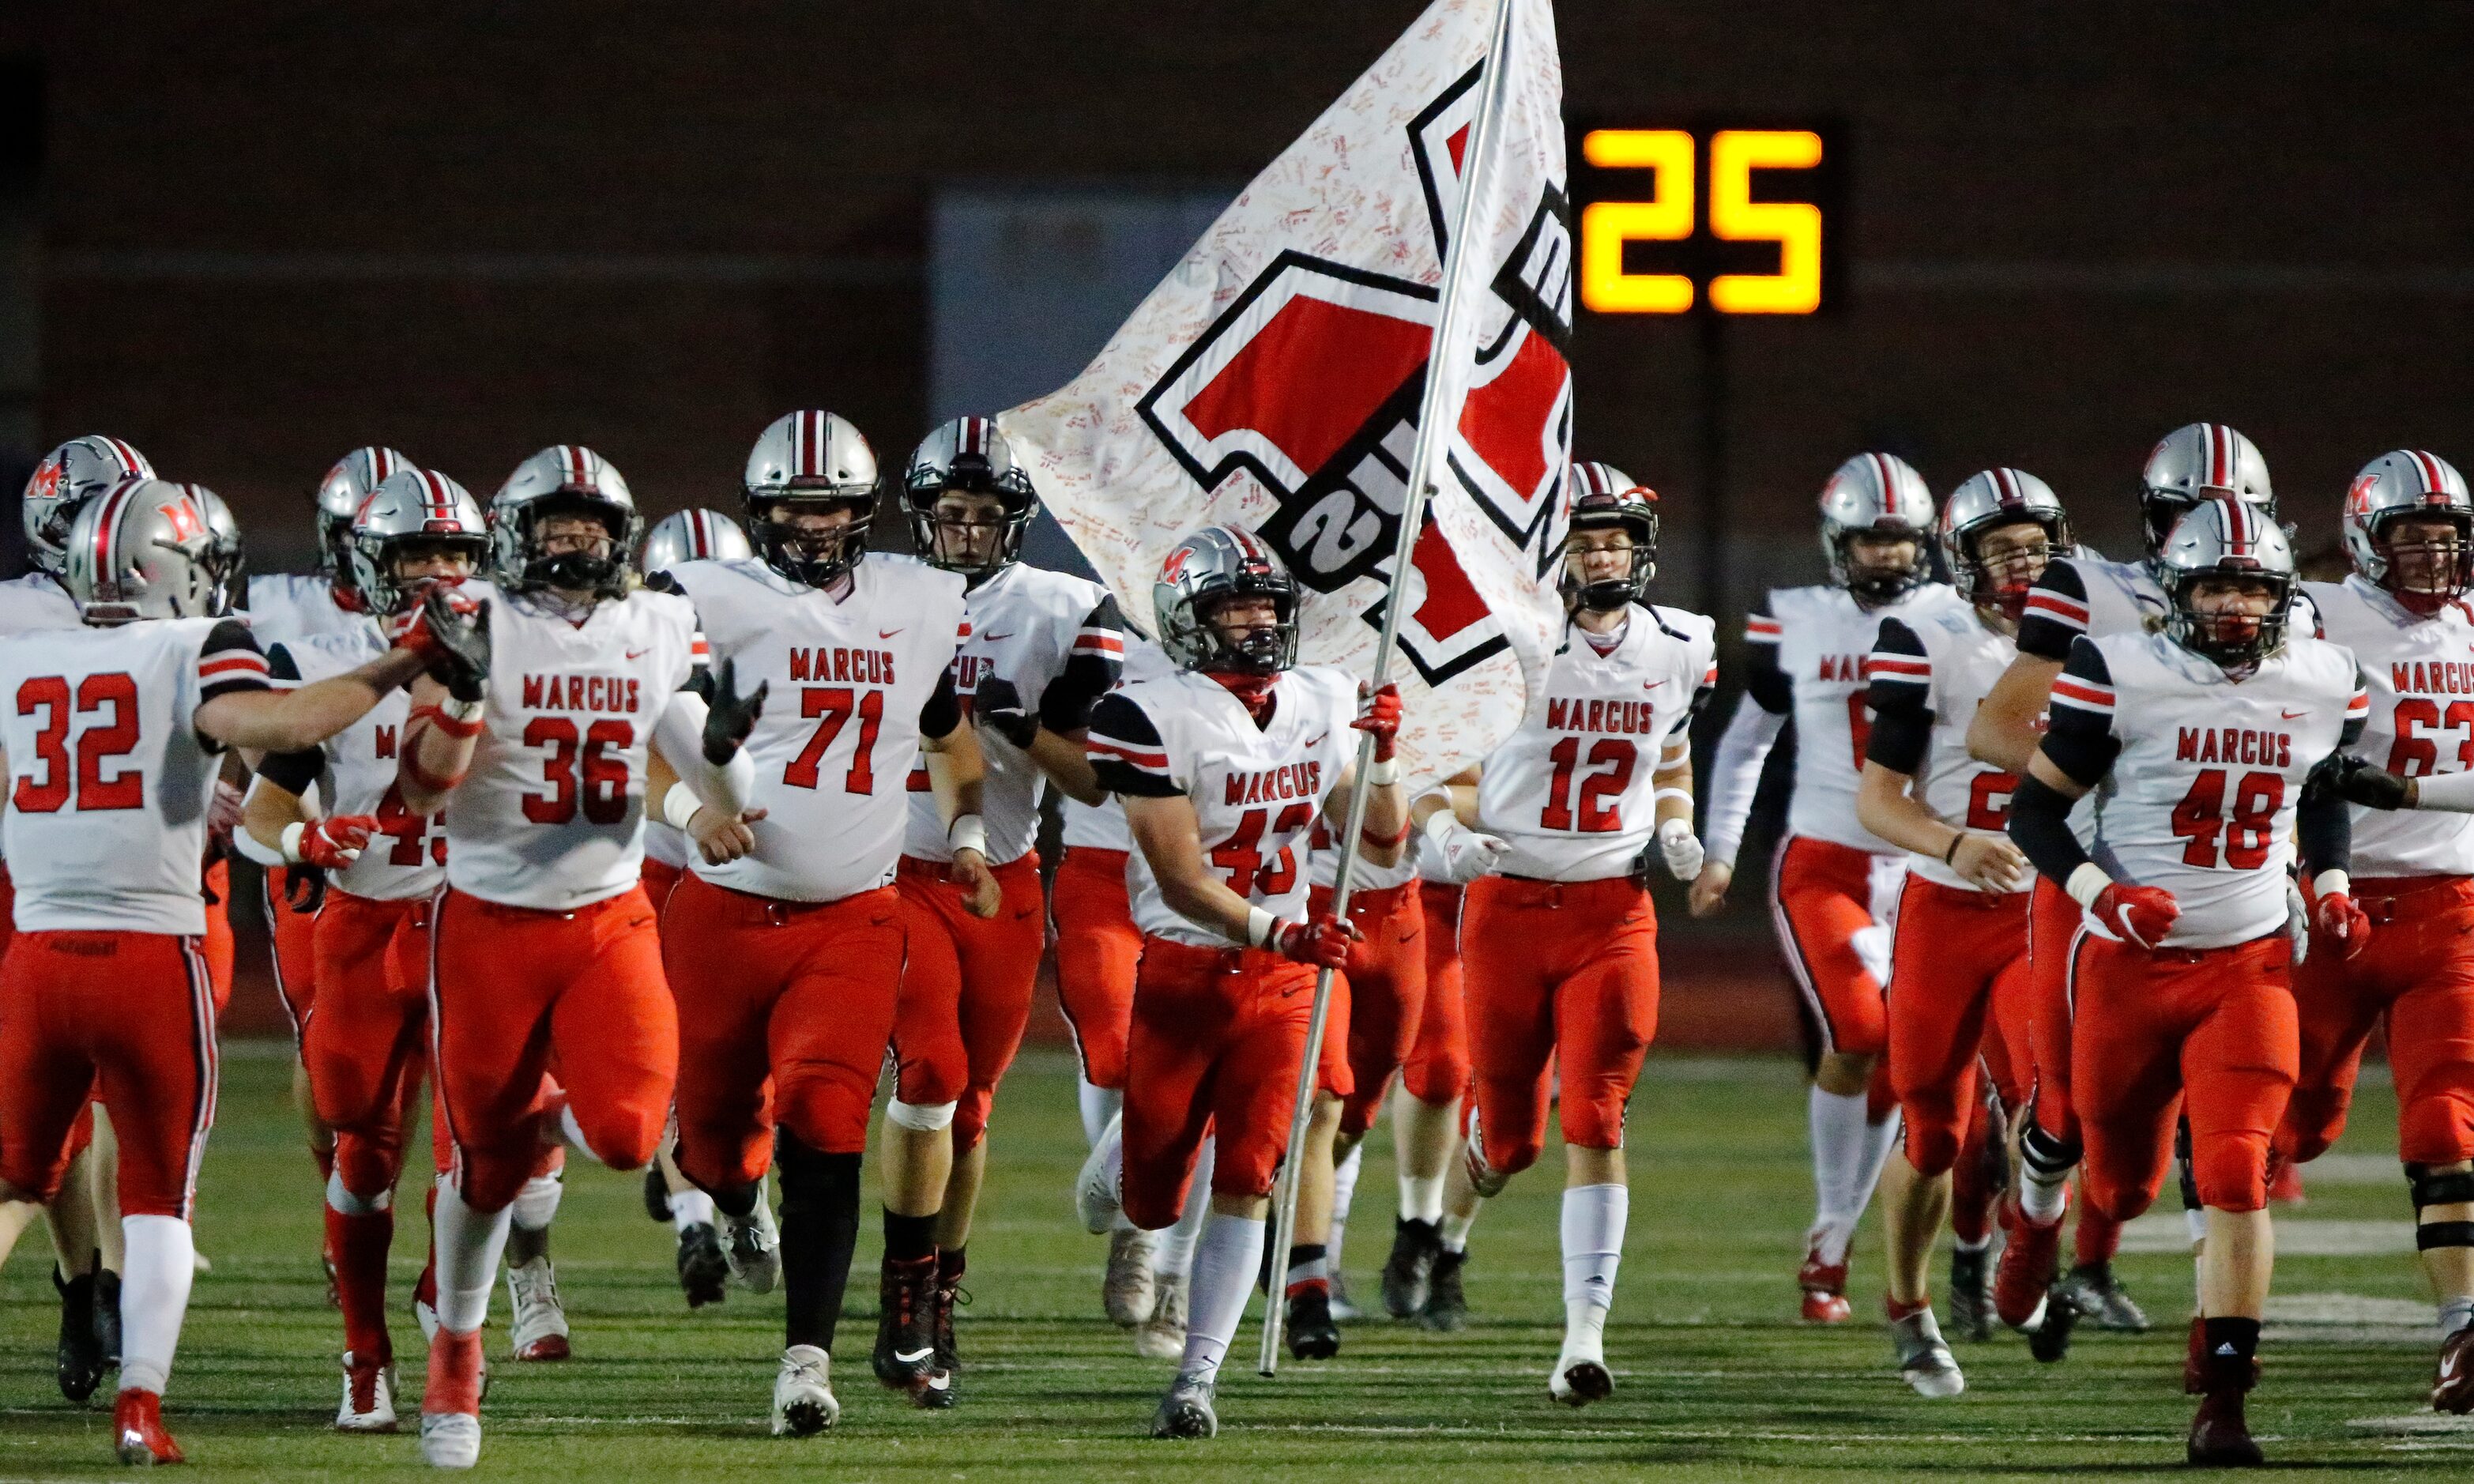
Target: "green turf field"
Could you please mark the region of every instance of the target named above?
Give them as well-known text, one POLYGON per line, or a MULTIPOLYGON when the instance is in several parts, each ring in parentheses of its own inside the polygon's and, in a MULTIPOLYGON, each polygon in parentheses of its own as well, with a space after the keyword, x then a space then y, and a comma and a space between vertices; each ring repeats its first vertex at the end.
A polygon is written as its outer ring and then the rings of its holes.
MULTIPOLYGON (((671 1279, 669 1233, 643 1217, 636 1179, 573 1165, 555 1240, 576 1358, 553 1367, 495 1363, 482 1472, 500 1476, 687 1480, 783 1466, 829 1471, 838 1479, 1257 1477, 1281 1467, 1330 1477, 1474 1481, 1528 1475, 1758 1478, 1886 1474, 2021 1477, 2127 1473, 2178 1465, 2188 1407, 2176 1380, 2190 1263, 2170 1250, 2126 1253, 2124 1275, 2161 1325, 2144 1339, 2086 1334, 2065 1366, 2038 1368, 2016 1338, 1959 1348, 1971 1390, 1953 1402, 1921 1401, 1894 1378, 1879 1315, 1878 1236, 1858 1245, 1856 1325, 1818 1333, 1796 1323, 1792 1275, 1809 1204, 1799 1077, 1788 1062, 1652 1059, 1633 1110, 1634 1219, 1609 1346, 1618 1395, 1583 1414, 1552 1405, 1542 1384, 1561 1331, 1555 1205, 1560 1169, 1536 1170, 1487 1211, 1472 1250, 1469 1331, 1446 1338, 1370 1321, 1350 1327, 1339 1361, 1288 1367, 1271 1382, 1233 1363, 1222 1385, 1223 1437, 1210 1444, 1156 1444, 1142 1435, 1165 1370, 1139 1360, 1098 1311, 1102 1243, 1074 1228, 1066 1192, 1083 1152, 1067 1059, 1037 1054, 1007 1084, 962 1329, 966 1399, 957 1412, 919 1414, 877 1387, 865 1368, 873 1316, 856 1311, 842 1330, 840 1429, 812 1441, 775 1441, 763 1428, 778 1338, 778 1301, 744 1296, 691 1317, 671 1279)), ((200 1278, 167 1411, 201 1476, 307 1478, 420 1466, 414 1438, 347 1438, 331 1433, 341 1324, 321 1298, 317 1182, 286 1107, 280 1058, 232 1054, 201 1198, 199 1242, 214 1268, 200 1278)), ((2474 1469, 2474 1426, 2420 1409, 2433 1346, 2415 1268, 2405 1240, 2403 1184, 2382 1154, 2393 1110, 2386 1086, 2365 1087, 2347 1149, 2316 1168, 2309 1207, 2279 1226, 2286 1251, 2252 1422, 2275 1463, 2338 1466, 2355 1476, 2466 1477, 2474 1469)), ((105 1474, 109 1409, 69 1410, 50 1380, 54 1306, 38 1233, 0 1274, 0 1478, 105 1474)), ((1395 1204, 1388 1140, 1375 1134, 1346 1265, 1357 1295, 1371 1302, 1395 1204)), ((409 1187, 395 1276, 407 1291, 421 1253, 419 1194, 409 1187)), ((418 1407, 420 1341, 407 1315, 396 1329, 411 1409, 418 1407)), ((873 1307, 872 1233, 852 1301, 873 1307)), ((2170 1235, 2134 1228, 2134 1246, 2170 1248, 2170 1235)), ((493 1312, 493 1352, 503 1347, 504 1288, 493 1312)))

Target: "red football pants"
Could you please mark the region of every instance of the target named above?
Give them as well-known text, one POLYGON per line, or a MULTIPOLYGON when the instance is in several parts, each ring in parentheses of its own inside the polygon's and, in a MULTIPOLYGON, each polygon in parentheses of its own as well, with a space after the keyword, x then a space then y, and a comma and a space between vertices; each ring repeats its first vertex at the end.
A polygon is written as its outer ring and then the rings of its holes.
POLYGON ((1127 1048, 1135 981, 1144 939, 1131 919, 1126 878, 1128 852, 1076 845, 1065 850, 1052 883, 1051 913, 1055 926, 1056 977, 1061 1006, 1075 1038, 1084 1080, 1101 1088, 1121 1089, 1125 1086, 1127 1048))
POLYGON ((1431 1106, 1443 1106, 1467 1093, 1471 1076, 1459 937, 1464 889, 1455 884, 1419 883, 1424 929, 1426 993, 1412 1047, 1401 1070, 1404 1084, 1415 1098, 1431 1106))
POLYGON ((974 1148, 984 1134, 996 1086, 1012 1063, 1027 1027, 1046 934, 1038 859, 1033 853, 991 869, 1002 893, 998 914, 986 920, 969 914, 961 888, 948 880, 946 864, 907 856, 900 860, 895 888, 901 901, 909 945, 897 1004, 894 1041, 899 1058, 896 1096, 909 1105, 931 1107, 954 1102, 953 1139, 957 1153, 974 1148))
MULTIPOLYGON (((1905 1156, 1918 1172, 1930 1178, 1952 1170, 1978 1102, 1977 1066, 1985 1043, 2024 1035, 2027 992, 2026 940, 2028 905, 2025 892, 1996 895, 1940 885, 1911 873, 1902 889, 1887 1006, 1887 1042, 1892 1083, 1904 1114, 1905 1156)), ((2003 1088, 2006 1102, 2016 1088, 2003 1088)))
POLYGON ((2083 1189, 2093 1206, 2119 1221, 2132 1220, 2152 1203, 2171 1158, 2177 1093, 2192 1130, 2194 1171, 2202 1205, 2232 1211, 2259 1210, 2266 1204, 2266 1157, 2295 1081, 2299 1052, 2289 942, 2282 931, 2234 947, 2201 950, 2146 950, 2081 932, 2071 958, 2074 1099, 2084 1141, 2083 1189))
POLYGON ((1217 1140, 1212 1191, 1236 1198, 1268 1196, 1287 1143, 1311 1017, 1316 970, 1260 949, 1214 949, 1146 937, 1132 1007, 1123 1120, 1123 1207, 1135 1226, 1153 1230, 1173 1225, 1180 1213, 1201 1140, 1208 1133, 1217 1140))
MULTIPOLYGON (((1347 915, 1362 937, 1351 948, 1344 974, 1349 999, 1343 1051, 1352 1088, 1343 1096, 1342 1134, 1354 1140, 1370 1130, 1389 1090, 1394 1074, 1403 1066, 1416 1042, 1427 996, 1425 911, 1415 881, 1392 888, 1352 892, 1347 915)), ((1331 892, 1310 888, 1309 913, 1316 916, 1328 910, 1331 892)))
POLYGON ((608 899, 568 912, 498 905, 449 888, 433 907, 429 983, 438 1100, 454 1155, 453 1175, 465 1201, 476 1210, 494 1212, 511 1203, 557 1130, 545 1128, 546 1073, 553 1065, 583 1140, 595 1157, 614 1168, 632 1169, 650 1161, 667 1122, 679 1060, 678 1014, 665 976, 653 912, 638 887, 608 899))
POLYGON ((1866 1057, 1880 1054, 1888 1045, 1883 987, 1854 946, 1856 935, 1876 925, 1871 904, 1874 853, 1824 840, 1792 835, 1781 842, 1774 858, 1771 891, 1774 917, 1783 954, 1818 1033, 1822 1053, 1866 1057))
POLYGON ((2407 1163, 2443 1164, 2474 1157, 2474 880, 2459 877, 2360 879, 2352 890, 2375 926, 2358 957, 2346 959, 2342 943, 2315 934, 2309 954, 2293 974, 2299 1023, 2300 1076, 2277 1139, 2279 1150, 2296 1160, 2311 1160, 2327 1150, 2343 1131, 2365 1044, 2374 1023, 2384 1014, 2399 1112, 2399 1157, 2407 1163))
POLYGON ((404 1133, 427 1065, 428 1010, 425 959, 431 902, 426 898, 380 902, 330 888, 314 923, 314 983, 325 986, 313 1005, 303 1007, 302 1054, 318 1116, 336 1135, 334 1167, 349 1192, 365 1199, 393 1188, 402 1165, 404 1133))
POLYGON ((664 910, 670 895, 683 876, 687 874, 683 867, 674 866, 653 860, 649 856, 643 860, 639 882, 658 915, 664 910))
POLYGON ((1481 879, 1467 888, 1461 932, 1477 1113, 1473 1135, 1489 1169, 1508 1175, 1528 1168, 1543 1152, 1550 1058, 1560 1080, 1563 1135, 1566 1145, 1601 1149, 1621 1148, 1625 1108, 1657 1025, 1660 982, 1655 912, 1648 891, 1628 878, 1561 884, 1501 876, 1481 879))
POLYGON ((903 909, 892 887, 880 888, 829 903, 789 902, 723 888, 691 872, 680 881, 662 917, 662 949, 680 1009, 681 1061, 677 1091, 677 1161, 690 1179, 710 1191, 755 1184, 769 1167, 776 1124, 823 1154, 864 1154, 870 1107, 892 1031, 906 942, 903 909))
POLYGON ((72 1153, 71 1134, 97 1093, 109 1113, 119 1145, 118 1191, 123 1215, 190 1216, 198 1167, 214 1115, 217 1081, 216 1011, 207 963, 199 937, 131 932, 36 931, 16 934, 0 969, 0 1179, 46 1204, 56 1196, 72 1153))

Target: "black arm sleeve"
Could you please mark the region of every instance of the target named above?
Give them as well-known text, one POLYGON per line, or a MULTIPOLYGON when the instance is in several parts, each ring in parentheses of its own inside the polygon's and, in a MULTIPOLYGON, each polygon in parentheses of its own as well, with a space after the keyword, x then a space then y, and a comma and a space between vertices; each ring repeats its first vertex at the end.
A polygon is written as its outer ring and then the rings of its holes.
POLYGON ((1121 692, 1103 695, 1092 709, 1086 746, 1100 787, 1113 793, 1142 797, 1174 797, 1183 793, 1169 771, 1165 745, 1155 724, 1137 703, 1121 692))
POLYGON ((2297 832, 2301 865, 2307 879, 2330 869, 2350 870, 2351 807, 2334 786, 2337 766, 2343 755, 2341 750, 2315 767, 2305 785, 2297 811, 2297 832))
POLYGON ((1874 713, 1866 752, 1866 760, 1909 777, 1916 775, 1927 758, 1934 718, 1930 708, 1929 655, 1911 628, 1896 618, 1882 620, 1867 667, 1868 683, 1866 704, 1874 713))
POLYGON ((1790 681, 1779 665, 1779 644, 1775 622, 1768 616, 1766 599, 1747 619, 1747 691, 1761 708, 1772 715, 1788 715, 1793 709, 1793 693, 1790 681))
POLYGON ((2088 598, 2084 579, 2072 561, 2062 558, 2050 563, 2034 586, 2017 634, 2019 652, 2053 662, 2067 661, 2074 640, 2088 632, 2088 598))
POLYGON ((961 709, 954 684, 951 668, 940 673, 936 690, 923 707, 919 718, 921 733, 924 737, 940 739, 952 734, 962 722, 961 709))
POLYGON ((2010 800, 2008 834, 2037 870, 2058 884, 2066 884, 2077 867, 2090 860, 2067 822, 2074 801, 2034 777, 2023 778, 2010 800))
POLYGON ((1053 732, 1069 733, 1088 726, 1093 703, 1116 686, 1122 669, 1124 624, 1113 596, 1105 597, 1082 622, 1060 673, 1043 691, 1039 705, 1039 722, 1053 732))
POLYGON ((2062 674, 2056 678, 2050 698, 2049 730, 2039 749, 2068 776, 2091 789, 2108 773, 2122 747, 2112 729, 2115 692, 2101 651, 2083 637, 2074 643, 2062 674))

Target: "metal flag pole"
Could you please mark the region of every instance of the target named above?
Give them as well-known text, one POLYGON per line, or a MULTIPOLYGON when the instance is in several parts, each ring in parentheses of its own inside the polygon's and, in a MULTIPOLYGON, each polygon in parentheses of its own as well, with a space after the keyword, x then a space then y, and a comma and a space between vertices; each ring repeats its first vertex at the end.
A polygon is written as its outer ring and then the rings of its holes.
MULTIPOLYGON (((1461 195, 1444 257, 1440 300, 1419 410, 1418 429, 1395 547, 1389 591, 1369 683, 1376 689, 1385 684, 1396 644, 1405 582, 1447 432, 1458 421, 1444 405, 1454 379, 1441 374, 1440 357, 1459 342, 1459 327, 1467 311, 1463 266, 1507 88, 1505 68, 1516 0, 1497 0, 1491 39, 1481 64, 1478 112, 1465 158, 1461 195)), ((1284 1322, 1286 1257, 1294 1239, 1299 1179, 1336 971, 1325 967, 1318 972, 1305 1046, 1293 1102, 1292 1123, 1276 1189, 1269 1253, 1272 1266, 1257 1369, 1265 1377, 1275 1375, 1284 1322)), ((1333 913, 1346 917, 1370 791, 1374 738, 1363 735, 1358 748, 1331 904, 1333 913)))

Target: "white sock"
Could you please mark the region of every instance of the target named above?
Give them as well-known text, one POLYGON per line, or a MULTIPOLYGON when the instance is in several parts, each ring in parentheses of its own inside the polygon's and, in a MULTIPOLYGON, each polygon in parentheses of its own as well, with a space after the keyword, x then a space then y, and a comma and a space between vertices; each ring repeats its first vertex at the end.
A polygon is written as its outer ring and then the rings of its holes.
POLYGON ((515 1226, 531 1232, 543 1231, 551 1225, 563 1197, 563 1180, 559 1174, 529 1177, 508 1209, 515 1226))
POLYGON ((1364 1145, 1361 1140, 1335 1168, 1333 1212, 1334 1235, 1329 1245, 1336 1254, 1339 1246, 1338 1228, 1348 1219, 1363 1164, 1364 1145))
POLYGON ((1845 1095, 1831 1093, 1815 1084, 1808 1093, 1808 1130, 1817 1204, 1812 1235, 1821 1239, 1823 1260, 1833 1263, 1843 1261, 1862 1207, 1857 1182, 1865 1156, 1867 1098, 1863 1093, 1845 1095))
POLYGON ((1255 1282, 1265 1238, 1266 1221, 1213 1213, 1204 1224, 1194 1256, 1189 1298, 1189 1325, 1179 1374, 1214 1379, 1230 1343, 1237 1333, 1255 1282))
POLYGON ((1872 1198, 1888 1158, 1898 1146, 1903 1126, 1902 1111, 1894 1106, 1880 1123, 1865 1125, 1862 1162, 1856 1171, 1855 1194, 1848 1224, 1850 1235, 1860 1221, 1872 1198))
POLYGON ((120 1304, 123 1330, 120 1388, 164 1393, 194 1280, 194 1239, 189 1224, 180 1218, 157 1215, 126 1215, 121 1222, 126 1251, 120 1304))
POLYGON ((348 1216, 372 1215, 391 1209, 393 1189, 382 1189, 366 1200, 353 1194, 345 1186, 342 1174, 339 1170, 329 1174, 327 1189, 327 1204, 340 1214, 348 1216))
POLYGON ((1471 1229, 1486 1202, 1486 1197, 1476 1197, 1467 1215, 1456 1215, 1446 1212, 1439 1214, 1438 1221, 1442 1246, 1446 1251, 1456 1253, 1465 1252, 1471 1229))
POLYGON ((2037 1226, 2050 1226, 2061 1219, 2067 1208, 2067 1185, 2075 1163, 2069 1149, 2043 1132, 2041 1128, 2031 1126, 2021 1141, 2020 1206, 2024 1215, 2037 1226))
POLYGON ((1103 1088, 1078 1077, 1078 1092, 1080 1114, 1086 1136, 1086 1144, 1096 1146, 1108 1123, 1122 1107, 1123 1095, 1121 1090, 1103 1088))
POLYGON ((486 1213, 470 1208, 449 1178, 441 1178, 433 1219, 438 1312, 443 1326, 461 1334, 476 1330, 484 1324, 499 1263, 512 1223, 511 1208, 486 1213))
POLYGON ((1563 1197, 1561 1226, 1567 1342, 1577 1339, 1595 1344, 1612 1302, 1624 1242, 1629 1204, 1628 1187, 1616 1182, 1567 1188, 1563 1197))
POLYGON ((2205 1208, 2185 1208, 2184 1213, 2189 1240, 2195 1249, 2204 1242, 2209 1228, 2205 1208))
POLYGON ((675 1231, 683 1233, 695 1225, 714 1225, 716 1218, 716 1207, 712 1197, 701 1189, 691 1189, 670 1194, 668 1198, 675 1231))
POLYGON ((1953 1237, 1954 1246, 1959 1252, 1979 1253, 1988 1250, 1991 1244, 1992 1234, 1989 1229, 1983 1235, 1972 1242, 1953 1237))
POLYGON ((1422 1221, 1432 1224, 1441 1222, 1445 1180, 1443 1176, 1420 1177, 1403 1173, 1398 1177, 1400 1219, 1410 1221, 1422 1221))
POLYGON ((2443 1299, 2438 1307, 2439 1339, 2444 1343, 2461 1330, 2474 1324, 2474 1296, 2458 1295, 2443 1299))
POLYGON ((1202 1143, 1189 1191, 1178 1220, 1163 1233, 1154 1259, 1154 1274, 1161 1276, 1186 1277, 1192 1267, 1197 1242, 1209 1212, 1211 1180, 1216 1160, 1216 1141, 1208 1137, 1202 1143))

